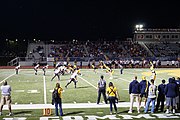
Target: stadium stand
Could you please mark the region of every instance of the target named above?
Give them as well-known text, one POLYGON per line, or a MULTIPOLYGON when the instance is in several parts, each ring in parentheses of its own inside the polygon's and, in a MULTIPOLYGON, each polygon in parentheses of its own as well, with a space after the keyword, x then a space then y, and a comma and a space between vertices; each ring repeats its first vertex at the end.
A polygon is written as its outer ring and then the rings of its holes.
POLYGON ((131 60, 137 63, 142 63, 144 60, 149 61, 161 61, 161 63, 165 65, 169 61, 178 61, 180 57, 180 46, 179 31, 169 30, 156 30, 149 29, 151 30, 135 31, 133 39, 128 39, 124 41, 116 39, 117 40, 98 39, 95 41, 86 40, 88 41, 81 41, 73 39, 72 41, 50 41, 52 42, 46 41, 29 41, 25 43, 16 41, 17 42, 8 40, 6 45, 8 49, 3 49, 0 54, 2 56, 11 56, 12 61, 9 62, 8 65, 16 65, 13 63, 18 63, 18 61, 24 62, 24 66, 26 61, 30 64, 39 62, 40 63, 44 63, 51 62, 51 66, 54 61, 67 61, 67 59, 72 62, 76 60, 76 61, 81 62, 86 62, 86 65, 93 60, 97 62, 101 60, 106 61, 127 61, 124 63, 130 63, 131 60), (23 49, 20 47, 23 46, 23 49))

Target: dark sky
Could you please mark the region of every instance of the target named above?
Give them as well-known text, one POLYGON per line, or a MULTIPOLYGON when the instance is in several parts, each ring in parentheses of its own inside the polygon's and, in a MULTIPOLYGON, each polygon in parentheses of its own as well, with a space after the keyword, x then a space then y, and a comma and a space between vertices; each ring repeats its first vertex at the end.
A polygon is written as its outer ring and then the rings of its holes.
POLYGON ((142 1, 134 0, 83 0, 24 0, 1 0, 0 5, 0 37, 15 38, 29 38, 48 39, 69 40, 74 38, 84 40, 90 39, 105 38, 109 39, 120 38, 124 38, 132 36, 132 31, 135 25, 136 24, 143 23, 146 28, 176 28, 180 27, 180 4, 178 4, 178 1, 168 0, 170 1, 164 0, 163 1, 157 0, 144 0, 142 1))

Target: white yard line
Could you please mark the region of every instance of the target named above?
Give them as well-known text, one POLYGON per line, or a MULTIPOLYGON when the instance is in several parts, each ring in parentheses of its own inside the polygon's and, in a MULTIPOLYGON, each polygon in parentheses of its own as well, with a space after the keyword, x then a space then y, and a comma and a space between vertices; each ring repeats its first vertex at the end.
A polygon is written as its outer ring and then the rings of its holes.
POLYGON ((96 89, 98 88, 83 78, 79 76, 78 77, 83 80, 90 85, 96 89))
MULTIPOLYGON (((70 108, 109 108, 109 104, 105 104, 101 103, 100 104, 94 103, 75 103, 77 104, 71 103, 63 103, 62 106, 63 109, 70 108)), ((32 109, 40 109, 49 108, 54 109, 54 105, 50 104, 34 104, 30 103, 32 104, 12 104, 12 105, 13 110, 17 110, 32 109)), ((118 108, 127 107, 128 107, 130 106, 130 102, 118 102, 120 103, 116 104, 118 108)), ((3 108, 4 110, 8 110, 8 106, 6 104, 3 108)), ((142 105, 144 105, 144 102, 142 102, 142 105)), ((133 104, 136 106, 136 103, 133 104)))
MULTIPOLYGON (((17 73, 14 73, 10 75, 1 81, 0 80, 0 84, 4 82, 6 80, 15 75, 17 73)), ((19 69, 19 71, 20 71, 20 70, 19 69)))
POLYGON ((47 104, 46 91, 46 85, 45 76, 43 76, 44 88, 44 104, 47 104))

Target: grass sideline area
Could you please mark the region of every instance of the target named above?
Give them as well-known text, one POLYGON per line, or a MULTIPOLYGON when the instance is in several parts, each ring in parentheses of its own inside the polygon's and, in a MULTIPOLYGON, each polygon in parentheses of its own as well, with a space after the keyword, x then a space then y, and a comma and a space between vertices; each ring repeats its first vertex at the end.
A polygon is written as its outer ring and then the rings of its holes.
MULTIPOLYGON (((129 84, 136 74, 138 77, 138 81, 141 81, 141 76, 146 76, 147 80, 149 80, 151 75, 150 69, 139 69, 124 69, 124 73, 121 75, 119 69, 115 69, 114 76, 113 74, 113 79, 108 79, 111 77, 104 70, 98 69, 97 74, 93 72, 93 69, 81 69, 82 76, 79 76, 78 79, 77 87, 75 90, 73 83, 70 84, 67 89, 64 87, 68 81, 71 75, 67 74, 61 77, 61 82, 60 80, 61 85, 64 90, 63 95, 63 103, 96 103, 97 97, 97 83, 101 75, 104 75, 107 85, 111 80, 117 88, 119 93, 120 98, 120 102, 129 102, 129 97, 128 90, 129 84)), ((0 69, 0 81, 5 80, 11 85, 12 89, 12 104, 43 104, 48 103, 46 104, 51 104, 51 93, 57 81, 57 78, 52 81, 50 81, 54 74, 53 69, 47 69, 47 73, 44 78, 42 69, 38 69, 38 75, 34 75, 34 69, 21 69, 17 76, 14 69, 0 69)), ((180 69, 174 68, 158 68, 160 69, 155 69, 157 74, 156 85, 160 84, 162 79, 165 79, 168 84, 168 77, 179 77, 180 69)), ((101 108, 95 109, 84 108, 79 110, 90 111, 84 114, 96 115, 99 109, 104 110, 102 116, 109 114, 109 108, 101 108)), ((27 113, 32 115, 27 119, 36 119, 36 115, 38 120, 42 115, 42 110, 29 110, 33 112, 27 113)), ((13 110, 15 117, 23 117, 27 110, 13 110), (15 114, 17 113, 23 113, 21 114, 15 114)), ((120 114, 127 114, 128 108, 129 110, 128 106, 124 108, 118 108, 118 111, 120 111, 120 114)), ((65 113, 72 112, 72 113, 78 111, 75 109, 65 109, 65 113)), ((3 114, 9 112, 3 109, 3 114)), ((103 102, 103 98, 101 96, 101 102, 103 102)), ((132 114, 137 115, 137 112, 132 114)), ((5 116, 0 117, 0 118, 4 118, 5 116)), ((66 114, 68 116, 72 114, 66 114)), ((76 113, 71 115, 77 115, 76 113)), ((118 117, 121 118, 123 117, 118 117)))

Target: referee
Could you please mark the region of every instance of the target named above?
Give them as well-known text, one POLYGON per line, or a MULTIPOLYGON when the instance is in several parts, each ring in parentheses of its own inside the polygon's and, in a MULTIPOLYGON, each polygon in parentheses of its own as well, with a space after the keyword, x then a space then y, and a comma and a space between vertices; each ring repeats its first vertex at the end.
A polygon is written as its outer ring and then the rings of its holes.
POLYGON ((98 95, 97 104, 99 104, 101 96, 101 94, 103 94, 104 100, 107 105, 106 92, 106 80, 105 82, 104 77, 105 76, 101 75, 100 80, 98 82, 98 95))

